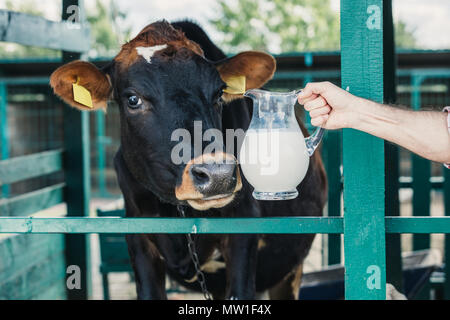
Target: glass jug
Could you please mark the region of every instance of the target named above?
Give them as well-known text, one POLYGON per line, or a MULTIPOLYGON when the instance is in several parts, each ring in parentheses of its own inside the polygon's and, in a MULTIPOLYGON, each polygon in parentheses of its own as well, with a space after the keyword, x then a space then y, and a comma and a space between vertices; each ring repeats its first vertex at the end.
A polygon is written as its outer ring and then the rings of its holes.
POLYGON ((254 188, 253 197, 259 200, 285 200, 297 198, 298 194, 296 188, 305 177, 309 164, 309 158, 314 152, 320 142, 324 132, 322 128, 318 127, 311 136, 305 139, 296 119, 294 109, 299 91, 294 91, 285 93, 268 91, 259 89, 253 89, 248 91, 243 95, 253 100, 253 115, 238 156, 242 171, 247 180, 254 188))

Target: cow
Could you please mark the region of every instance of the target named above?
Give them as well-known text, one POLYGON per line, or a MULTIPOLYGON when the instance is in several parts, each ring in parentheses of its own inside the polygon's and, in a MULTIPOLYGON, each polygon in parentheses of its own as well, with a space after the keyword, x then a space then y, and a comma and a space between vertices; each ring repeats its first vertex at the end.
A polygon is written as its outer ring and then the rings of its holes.
MULTIPOLYGON (((122 46, 120 51, 108 65, 100 69, 88 62, 74 61, 61 66, 51 74, 50 82, 55 94, 71 106, 81 110, 106 109, 108 100, 116 100, 120 116, 120 146, 114 158, 114 165, 125 204, 126 216, 135 218, 152 217, 180 217, 180 206, 187 217, 251 217, 320 216, 326 201, 327 187, 326 176, 320 156, 317 152, 312 158, 305 178, 297 188, 300 197, 285 201, 257 201, 252 196, 252 188, 240 173, 235 151, 226 153, 226 149, 194 156, 186 163, 177 164, 171 161, 171 153, 177 142, 170 137, 175 130, 182 128, 194 135, 194 121, 201 121, 203 130, 247 129, 251 118, 253 102, 240 94, 226 92, 228 78, 235 76, 245 76, 246 89, 259 88, 272 78, 276 67, 275 59, 265 52, 247 51, 228 57, 215 45, 197 24, 187 21, 169 23, 163 19, 147 26, 134 38, 122 46), (73 92, 74 83, 88 90, 93 104, 88 106, 75 99, 73 92)), ((303 262, 309 251, 314 238, 312 234, 196 234, 192 236, 208 289, 214 299, 255 299, 262 293, 268 293, 271 299, 298 299, 303 262)), ((189 289, 200 291, 196 270, 189 253, 186 234, 128 234, 126 239, 135 276, 138 299, 167 299, 165 280, 167 275, 189 289)), ((307 135, 306 127, 298 120, 303 132, 307 135)))

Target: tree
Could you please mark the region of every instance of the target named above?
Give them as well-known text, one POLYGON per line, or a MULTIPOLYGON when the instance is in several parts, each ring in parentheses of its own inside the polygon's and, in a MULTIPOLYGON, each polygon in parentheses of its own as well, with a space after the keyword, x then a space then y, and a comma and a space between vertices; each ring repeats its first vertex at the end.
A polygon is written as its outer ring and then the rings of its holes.
POLYGON ((338 14, 331 9, 330 0, 241 0, 235 1, 219 0, 219 17, 210 20, 217 30, 223 34, 223 47, 228 52, 252 49, 270 51, 275 53, 282 52, 321 50, 337 50, 339 46, 339 21, 338 14))
MULTIPOLYGON (((209 21, 222 35, 223 40, 221 45, 226 52, 235 52, 250 49, 268 51, 274 53, 289 52, 340 50, 340 26, 338 13, 332 10, 329 0, 218 0, 218 16, 209 21)), ((405 48, 416 47, 416 42, 412 31, 407 30, 405 23, 399 21, 396 25, 396 45, 405 48)))
POLYGON ((417 41, 414 34, 416 30, 408 30, 407 26, 406 25, 403 21, 399 20, 395 25, 395 37, 396 47, 399 48, 404 49, 408 49, 417 48, 417 41))
POLYGON ((131 27, 127 26, 123 27, 126 17, 126 13, 120 10, 115 0, 104 1, 96 0, 96 6, 94 10, 87 10, 87 21, 89 22, 91 29, 91 56, 110 56, 117 53, 121 44, 130 36, 131 31, 131 27), (106 3, 110 4, 108 9, 106 3))

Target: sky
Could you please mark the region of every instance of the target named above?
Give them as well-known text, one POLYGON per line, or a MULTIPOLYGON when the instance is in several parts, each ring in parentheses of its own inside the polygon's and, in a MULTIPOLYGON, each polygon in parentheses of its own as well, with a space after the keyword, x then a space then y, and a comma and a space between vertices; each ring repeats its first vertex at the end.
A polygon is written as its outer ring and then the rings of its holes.
MULTIPOLYGON (((132 35, 134 35, 151 22, 164 18, 171 21, 187 18, 197 21, 209 34, 213 41, 220 42, 221 36, 208 23, 209 18, 217 16, 217 1, 208 0, 116 0, 120 8, 128 13, 126 24, 132 27, 132 35)), ((409 30, 414 30, 419 47, 427 49, 450 49, 450 0, 393 0, 393 10, 394 20, 400 19, 405 22, 409 30)), ((45 14, 47 18, 58 20, 60 13, 60 0, 37 1, 41 5, 45 3, 45 14)), ((339 11, 339 0, 331 0, 332 10, 339 11)), ((85 0, 87 10, 95 6, 95 0, 85 0)), ((5 0, 0 0, 0 8, 4 8, 5 0)), ((15 0, 19 1, 34 1, 32 0, 15 0)))

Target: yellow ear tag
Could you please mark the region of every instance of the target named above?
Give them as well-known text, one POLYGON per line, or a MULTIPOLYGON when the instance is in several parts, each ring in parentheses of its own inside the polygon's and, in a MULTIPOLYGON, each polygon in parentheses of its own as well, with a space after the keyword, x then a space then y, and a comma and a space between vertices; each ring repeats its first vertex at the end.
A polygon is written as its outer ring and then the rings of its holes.
POLYGON ((77 83, 79 83, 79 79, 77 76, 77 82, 73 84, 73 92, 74 100, 79 103, 90 108, 93 108, 92 98, 90 93, 87 89, 77 83))
POLYGON ((242 76, 233 76, 226 79, 226 82, 227 88, 223 90, 225 93, 234 94, 242 94, 246 92, 246 77, 241 75, 242 76))

